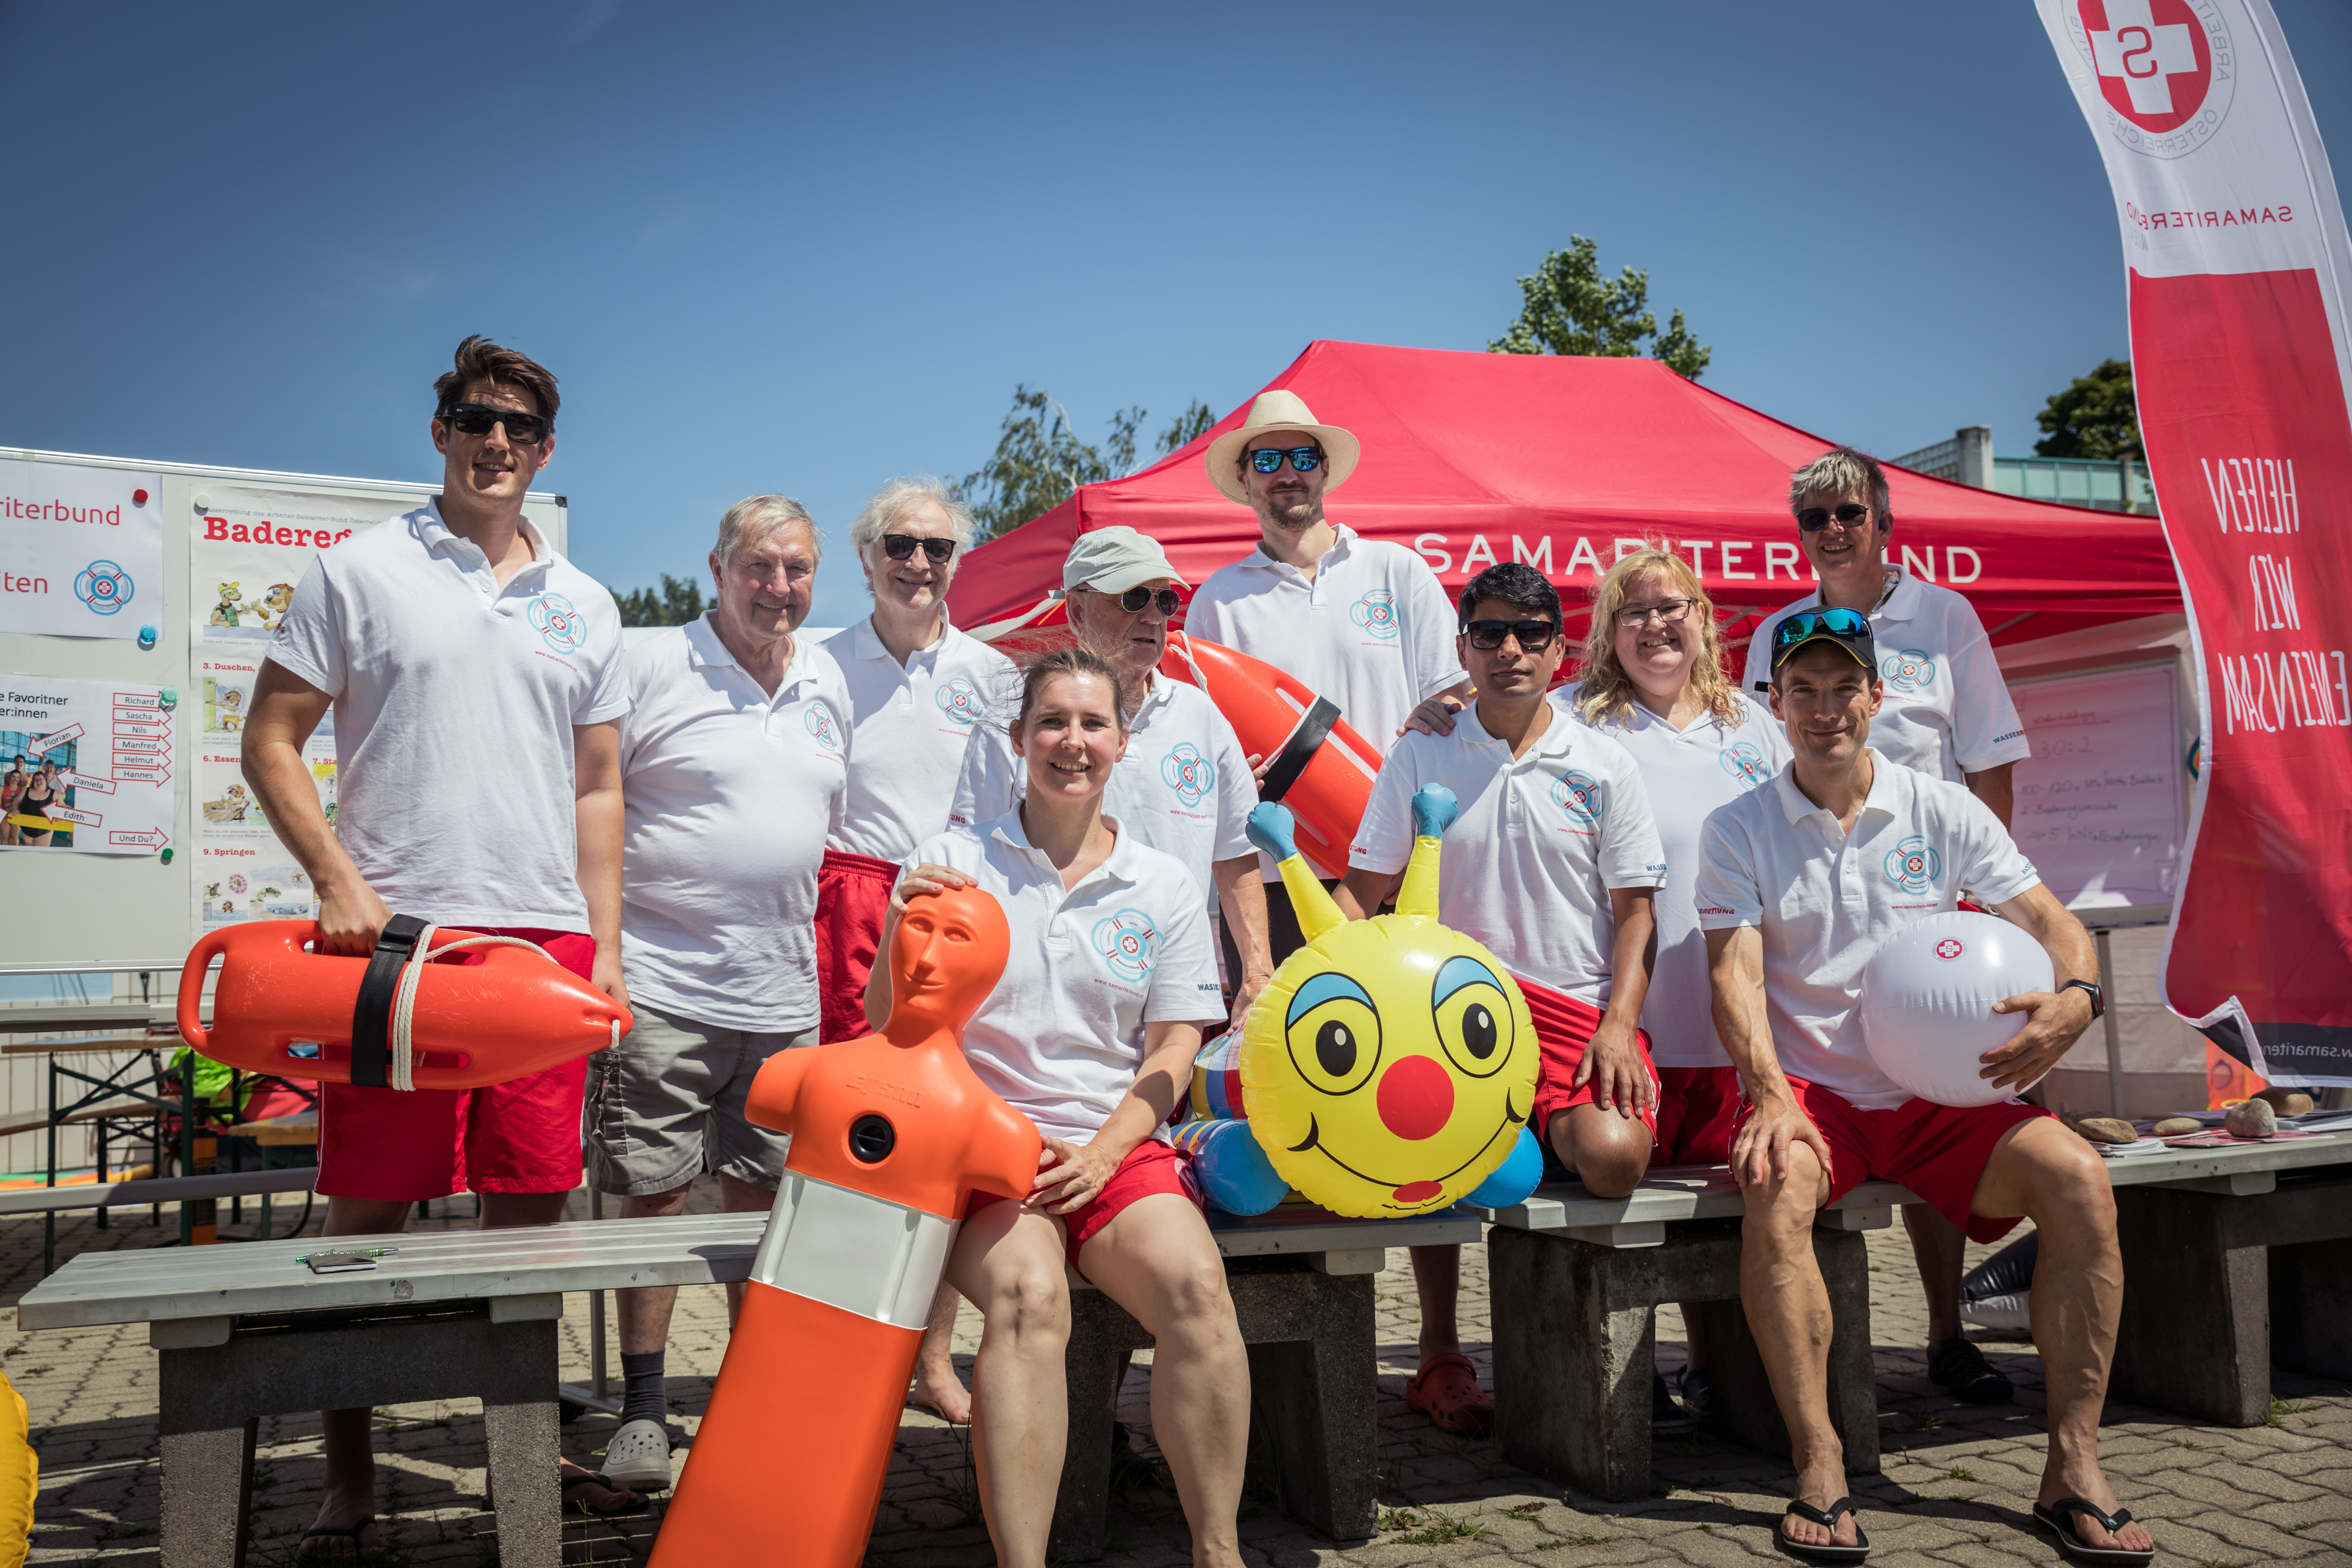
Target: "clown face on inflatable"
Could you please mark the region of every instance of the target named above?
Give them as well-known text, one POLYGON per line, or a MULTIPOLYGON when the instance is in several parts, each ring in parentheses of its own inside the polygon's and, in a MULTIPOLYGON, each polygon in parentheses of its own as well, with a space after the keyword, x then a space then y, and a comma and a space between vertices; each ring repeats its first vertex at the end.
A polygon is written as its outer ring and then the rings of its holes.
POLYGON ((1539 1176, 1540 1151, 1528 1126, 1540 1055, 1533 1024, 1520 989, 1486 948, 1437 922, 1440 837, 1458 810, 1452 791, 1433 785, 1413 798, 1416 838, 1393 913, 1348 922, 1292 841, 1290 812, 1277 804, 1259 805, 1248 822, 1251 840, 1276 861, 1307 944, 1286 960, 1248 1016, 1240 1053, 1240 1076, 1254 1138, 1281 1179, 1319 1206, 1352 1218, 1391 1218, 1426 1213, 1463 1201, 1501 1207, 1523 1199, 1539 1176))

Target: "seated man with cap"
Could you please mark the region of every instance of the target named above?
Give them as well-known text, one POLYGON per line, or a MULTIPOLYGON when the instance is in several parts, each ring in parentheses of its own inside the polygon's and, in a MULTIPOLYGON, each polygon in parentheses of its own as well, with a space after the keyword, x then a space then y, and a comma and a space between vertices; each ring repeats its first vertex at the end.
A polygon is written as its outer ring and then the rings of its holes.
POLYGON ((1959 889, 2041 943, 2060 979, 2056 990, 2008 997, 1994 1010, 2029 1016, 2011 1042, 1983 1056, 1979 1076, 2013 1092, 2042 1077, 2099 1012, 2095 952, 2082 925, 2042 883, 1992 811, 1964 787, 1889 762, 1866 743, 1885 695, 1869 622, 1859 611, 1834 607, 1788 615, 1773 631, 1769 697, 1794 758, 1771 781, 1712 811, 1705 823, 1696 886, 1718 1033, 1739 1075, 1747 1104, 1730 1165, 1745 1194, 1740 1298, 1791 1438, 1798 1493, 1779 1530, 1788 1551, 1824 1561, 1858 1561, 1868 1546, 1853 1512, 1826 1388, 1832 1312, 1811 1239, 1817 1211, 1866 1179, 1897 1181, 1983 1243, 2031 1217, 2042 1239, 2031 1308, 2048 1391, 2049 1452, 2033 1512, 2070 1552, 2098 1552, 2101 1563, 2146 1563, 2153 1538, 2122 1509, 2097 1465, 2098 1429, 2124 1288, 2112 1190, 2098 1155, 2045 1111, 2017 1100, 1958 1109, 1918 1099, 1881 1072, 1863 1041, 1856 1014, 1864 967, 1885 938, 1926 915, 1957 908, 1959 889))

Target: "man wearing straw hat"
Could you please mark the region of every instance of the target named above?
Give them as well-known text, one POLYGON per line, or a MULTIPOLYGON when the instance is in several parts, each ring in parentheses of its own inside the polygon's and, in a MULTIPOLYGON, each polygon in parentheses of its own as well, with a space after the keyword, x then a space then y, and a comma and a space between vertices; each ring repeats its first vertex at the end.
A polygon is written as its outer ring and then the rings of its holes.
MULTIPOLYGON (((1262 533, 1255 550, 1212 574, 1193 596, 1187 612, 1187 632, 1286 669, 1340 707, 1342 719, 1366 740, 1383 747, 1392 743, 1417 705, 1443 694, 1468 700, 1469 685, 1454 649, 1455 610, 1423 557, 1399 545, 1369 539, 1325 517, 1324 495, 1349 478, 1360 457, 1360 444, 1349 430, 1319 423, 1296 392, 1277 389, 1259 394, 1242 424, 1212 442, 1205 458, 1209 480, 1222 495, 1255 510, 1262 533)), ((1475 1434, 1492 1429, 1493 1406, 1461 1350, 1456 1322, 1460 1249, 1450 1245, 1412 1249, 1422 1312, 1420 1368, 1407 1386, 1408 1404, 1446 1430, 1475 1434)), ((1286 898, 1267 898, 1267 927, 1276 964, 1304 943, 1286 898)), ((1260 859, 1265 880, 1279 880, 1270 862, 1260 859)))

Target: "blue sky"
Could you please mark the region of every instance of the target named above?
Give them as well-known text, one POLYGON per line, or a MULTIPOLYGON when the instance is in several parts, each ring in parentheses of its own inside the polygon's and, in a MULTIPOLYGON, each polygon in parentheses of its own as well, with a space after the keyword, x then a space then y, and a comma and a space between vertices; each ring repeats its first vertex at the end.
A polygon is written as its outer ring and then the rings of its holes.
MULTIPOLYGON (((2042 398, 2126 344, 2121 259, 2096 150, 2026 0, 1957 5, 793 7, 590 3, 533 6, 0 7, 0 141, 10 152, 0 444, 392 478, 438 477, 425 430, 431 382, 465 332, 488 331, 553 367, 567 395, 551 486, 571 497, 573 558, 621 589, 698 570, 720 510, 749 492, 795 494, 839 537, 865 496, 893 473, 970 471, 986 457, 1015 382, 1050 388, 1091 438, 1118 405, 1234 407, 1318 337, 1476 349, 1516 313, 1515 277, 1579 232, 1600 241, 1603 266, 1637 265, 1716 353, 1705 384, 1825 434, 1891 455, 1988 422, 2002 453, 2029 450, 2042 398)), ((2338 0, 2274 0, 2330 146, 2352 159, 2352 10, 2338 0)), ((861 614, 864 594, 845 548, 821 575, 817 622, 861 614)))

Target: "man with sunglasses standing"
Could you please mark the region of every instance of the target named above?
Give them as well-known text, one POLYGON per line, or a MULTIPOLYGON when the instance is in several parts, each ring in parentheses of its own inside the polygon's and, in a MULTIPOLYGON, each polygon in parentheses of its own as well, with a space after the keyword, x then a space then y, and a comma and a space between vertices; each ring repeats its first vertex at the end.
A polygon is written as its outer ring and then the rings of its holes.
MULTIPOLYGON (((1364 538, 1325 517, 1325 495, 1349 478, 1361 455, 1358 439, 1344 428, 1320 423, 1297 393, 1279 389, 1258 395, 1241 425, 1212 441, 1205 455, 1206 475, 1218 492, 1256 512, 1261 536, 1254 551, 1212 574, 1194 595, 1187 612, 1187 632, 1289 671, 1341 709, 1341 717, 1360 737, 1384 748, 1393 744, 1416 706, 1443 695, 1466 703, 1471 693, 1454 645, 1454 608, 1423 558, 1400 545, 1364 538)), ((1448 1431, 1479 1435, 1492 1428, 1494 1406, 1462 1357, 1456 1318, 1460 1248, 1447 1245, 1412 1249, 1422 1314, 1421 1373, 1408 1387, 1408 1402, 1448 1431)), ((1305 943, 1286 897, 1269 897, 1267 915, 1271 959, 1276 965, 1305 943)), ((1270 860, 1260 857, 1261 879, 1280 880, 1270 860)))
MULTIPOLYGON (((865 1036, 864 996, 901 863, 919 843, 945 831, 956 782, 971 734, 1009 714, 1017 696, 1017 674, 1010 660, 951 625, 945 598, 974 523, 969 510, 940 480, 921 476, 893 479, 872 497, 851 525, 850 538, 874 599, 872 616, 828 639, 824 645, 843 671, 854 715, 847 796, 842 820, 830 837, 819 874, 816 927, 825 1042, 865 1036)), ((953 1369, 950 1353, 958 1297, 944 1284, 934 1301, 912 1398, 956 1426, 971 1421, 971 1398, 953 1369)))
MULTIPOLYGON (((1870 456, 1843 447, 1825 454, 1791 476, 1789 496, 1800 530, 1800 543, 1820 582, 1819 591, 1785 607, 1758 625, 1748 645, 1745 685, 1760 696, 1770 689, 1772 636, 1785 617, 1806 611, 1838 607, 1867 617, 1885 690, 1885 706, 1872 725, 1873 747, 1881 756, 1935 778, 1965 784, 2007 828, 2011 817, 2011 771, 2032 751, 1984 628, 1963 594, 1918 579, 1886 559, 1893 518, 1885 473, 1870 456)), ((1963 1334, 1958 1309, 1966 1239, 1926 1205, 1912 1205, 1903 1210, 1929 1308, 1928 1372, 1931 1379, 1969 1403, 2008 1401, 2014 1388, 1963 1334)))
POLYGON ((1958 902, 1961 889, 2042 945, 2058 979, 2054 989, 2003 998, 1995 1010, 2028 1015, 2014 1038, 1984 1056, 1979 1076, 2012 1093, 2051 1069, 2100 1012, 2096 953, 2082 925, 2043 884, 1992 811, 1963 786, 1894 764, 1871 746, 1885 695, 1884 658, 1862 611, 1834 605, 1786 615, 1769 643, 1773 711, 1783 724, 1793 760, 1768 783, 1712 811, 1703 828, 1696 890, 1717 1032, 1739 1075, 1747 1107, 1729 1159, 1743 1193, 1742 1303, 1791 1437, 1797 1492, 1780 1527, 1781 1545, 1801 1556, 1857 1562, 1869 1547, 1853 1516, 1826 1386, 1832 1312, 1811 1239, 1819 1209, 1867 1179, 1899 1182, 1982 1243, 2032 1218, 2042 1242, 2032 1311, 2048 1391, 2049 1451, 2034 1511, 2072 1555, 2144 1564, 2154 1553, 2147 1532, 2121 1510, 2097 1463, 2098 1431, 2124 1286, 2112 1188, 2098 1155, 2047 1112, 2017 1100, 1956 1109, 1915 1097, 1878 1070, 1854 1017, 1864 964, 1888 937, 1958 902))
MULTIPOLYGON (((415 934, 415 919, 523 937, 625 1002, 620 946, 623 810, 618 728, 625 707, 618 611, 608 591, 559 556, 522 511, 529 485, 551 458, 558 398, 554 376, 526 356, 475 336, 459 344, 452 371, 437 379, 431 436, 446 461, 442 491, 430 503, 322 553, 304 575, 268 648, 242 736, 244 775, 275 830, 317 887, 326 949, 357 956, 415 934), (339 821, 328 826, 301 747, 332 706, 341 765, 339 821)), ((324 1235, 342 1237, 402 1231, 415 1203, 474 1189, 485 1228, 555 1223, 581 1176, 581 1116, 587 1062, 580 1061, 483 1089, 402 1092, 362 1082, 323 1088, 317 1189, 330 1197, 324 1235)), ((322 1414, 325 1469, 320 1512, 298 1550, 305 1560, 360 1559, 384 1549, 374 1518, 370 1412, 353 1408, 322 1414)), ((605 1513, 636 1504, 635 1495, 568 1465, 561 1487, 567 1500, 605 1513)))

